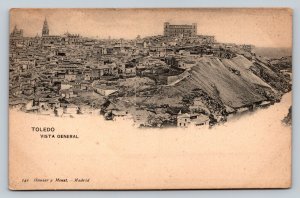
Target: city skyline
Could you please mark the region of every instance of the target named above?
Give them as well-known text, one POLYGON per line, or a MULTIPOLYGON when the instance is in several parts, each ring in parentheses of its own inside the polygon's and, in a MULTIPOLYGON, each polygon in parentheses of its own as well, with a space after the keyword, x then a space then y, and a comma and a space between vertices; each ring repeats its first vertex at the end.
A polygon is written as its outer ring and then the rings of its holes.
POLYGON ((272 12, 272 9, 260 9, 253 12, 245 9, 225 9, 224 12, 218 12, 219 9, 203 9, 199 10, 191 9, 188 10, 190 14, 186 15, 186 10, 174 9, 162 9, 162 10, 148 9, 73 9, 66 12, 65 9, 25 9, 21 10, 13 9, 11 11, 10 32, 16 24, 20 29, 24 29, 24 36, 34 37, 37 33, 41 36, 44 19, 47 18, 50 31, 50 35, 61 35, 67 32, 93 38, 106 39, 110 37, 116 39, 122 38, 127 39, 134 39, 138 34, 142 37, 158 35, 163 35, 163 26, 164 22, 169 22, 173 24, 188 24, 197 23, 198 27, 197 34, 206 35, 214 35, 217 41, 221 42, 243 44, 252 44, 259 47, 284 47, 288 48, 292 47, 292 27, 291 12, 286 12, 286 9, 280 9, 276 12, 272 12))

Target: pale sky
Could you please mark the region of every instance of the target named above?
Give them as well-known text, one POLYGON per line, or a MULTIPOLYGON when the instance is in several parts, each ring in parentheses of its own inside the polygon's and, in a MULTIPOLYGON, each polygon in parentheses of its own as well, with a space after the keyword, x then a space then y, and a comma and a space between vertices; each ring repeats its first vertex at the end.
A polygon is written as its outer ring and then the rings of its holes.
POLYGON ((261 47, 292 47, 292 11, 288 9, 14 9, 9 13, 11 14, 10 23, 11 23, 10 30, 16 25, 20 28, 24 29, 24 36, 34 36, 38 33, 40 36, 45 16, 47 19, 50 31, 50 35, 61 35, 66 32, 74 33, 89 37, 107 38, 111 35, 111 38, 119 38, 132 39, 139 35, 143 36, 163 35, 163 22, 169 22, 172 24, 187 24, 198 23, 198 34, 209 35, 214 35, 219 42, 254 44, 261 47))

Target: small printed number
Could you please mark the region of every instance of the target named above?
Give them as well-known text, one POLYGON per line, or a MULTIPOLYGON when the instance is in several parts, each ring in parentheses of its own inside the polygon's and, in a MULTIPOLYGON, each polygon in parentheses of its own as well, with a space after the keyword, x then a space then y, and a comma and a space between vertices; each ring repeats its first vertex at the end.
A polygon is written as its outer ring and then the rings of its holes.
POLYGON ((30 180, 28 179, 22 179, 22 182, 28 182, 30 180))

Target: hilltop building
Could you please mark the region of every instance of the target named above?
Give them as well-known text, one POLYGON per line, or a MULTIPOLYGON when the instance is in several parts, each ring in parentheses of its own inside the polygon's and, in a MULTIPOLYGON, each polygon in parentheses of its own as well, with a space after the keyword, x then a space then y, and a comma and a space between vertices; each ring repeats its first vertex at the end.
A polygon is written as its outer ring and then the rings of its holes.
POLYGON ((165 22, 164 25, 164 36, 178 36, 189 37, 196 36, 197 34, 197 25, 198 24, 194 23, 191 25, 186 25, 188 24, 182 25, 172 25, 168 22, 165 22))

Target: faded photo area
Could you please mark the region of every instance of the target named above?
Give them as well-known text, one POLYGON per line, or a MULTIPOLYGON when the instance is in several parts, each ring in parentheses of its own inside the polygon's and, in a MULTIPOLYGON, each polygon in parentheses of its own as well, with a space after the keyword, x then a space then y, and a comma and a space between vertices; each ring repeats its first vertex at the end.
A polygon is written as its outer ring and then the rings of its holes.
POLYGON ((232 9, 198 9, 14 9, 10 10, 9 93, 9 188, 13 190, 76 189, 191 189, 249 188, 289 188, 291 184, 291 136, 292 114, 292 10, 284 8, 232 9))

